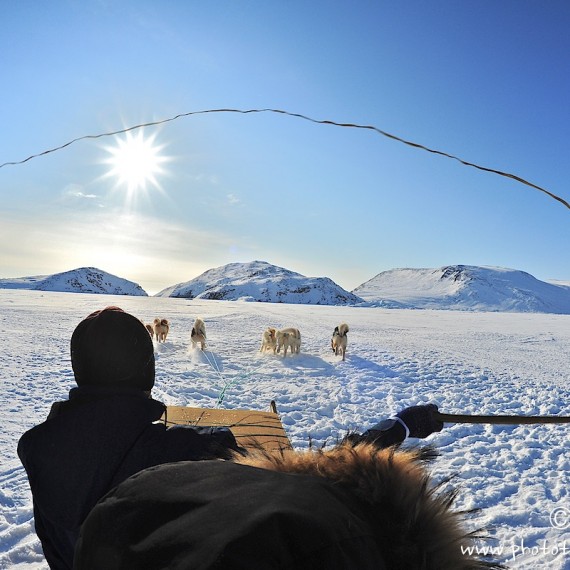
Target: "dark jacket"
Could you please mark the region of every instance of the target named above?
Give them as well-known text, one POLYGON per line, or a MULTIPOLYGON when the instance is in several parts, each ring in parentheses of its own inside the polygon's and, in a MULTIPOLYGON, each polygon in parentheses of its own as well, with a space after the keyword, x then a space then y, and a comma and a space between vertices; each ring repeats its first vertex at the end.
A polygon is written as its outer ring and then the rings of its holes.
POLYGON ((398 452, 362 442, 354 446, 344 443, 329 451, 285 452, 281 455, 254 454, 236 459, 235 463, 214 461, 168 464, 145 470, 123 482, 96 505, 84 523, 77 546, 75 570, 345 570, 464 570, 488 567, 462 551, 471 544, 460 517, 450 510, 451 495, 435 493, 419 452, 398 452))
POLYGON ((82 522, 99 499, 119 483, 143 469, 168 462, 222 458, 228 458, 230 449, 238 449, 233 435, 226 429, 178 427, 168 429, 159 420, 165 410, 164 404, 150 398, 143 392, 127 388, 121 390, 89 387, 71 389, 69 401, 55 403, 46 421, 26 432, 19 441, 18 454, 26 470, 33 495, 35 526, 48 563, 52 569, 68 569, 72 567, 73 552, 82 522))

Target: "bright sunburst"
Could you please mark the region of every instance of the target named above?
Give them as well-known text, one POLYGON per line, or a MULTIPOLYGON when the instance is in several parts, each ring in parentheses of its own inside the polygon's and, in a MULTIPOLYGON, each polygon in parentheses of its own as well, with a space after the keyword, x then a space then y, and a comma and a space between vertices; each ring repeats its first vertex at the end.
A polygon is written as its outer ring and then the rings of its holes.
POLYGON ((136 133, 126 132, 124 138, 117 137, 115 146, 108 146, 104 149, 111 154, 104 162, 111 167, 106 176, 116 178, 117 186, 126 188, 128 197, 131 198, 140 191, 146 191, 149 184, 160 190, 162 189, 158 181, 158 176, 165 173, 163 165, 170 159, 162 154, 165 145, 157 145, 155 141, 156 135, 145 137, 143 131, 139 129, 136 133))

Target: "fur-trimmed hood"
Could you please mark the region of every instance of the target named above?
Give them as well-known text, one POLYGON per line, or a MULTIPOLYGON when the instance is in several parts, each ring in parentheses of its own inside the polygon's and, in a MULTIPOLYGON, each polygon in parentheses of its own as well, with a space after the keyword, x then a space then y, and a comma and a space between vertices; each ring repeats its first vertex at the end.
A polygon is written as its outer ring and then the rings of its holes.
POLYGON ((454 495, 433 486, 424 462, 435 454, 429 452, 380 449, 371 444, 344 444, 329 450, 287 451, 277 455, 270 455, 260 450, 245 457, 237 455, 233 461, 196 461, 172 463, 144 470, 123 482, 99 502, 85 521, 77 547, 74 568, 78 570, 159 570, 448 570, 478 570, 497 567, 462 553, 462 547, 471 546, 471 537, 463 527, 462 516, 450 510, 454 495))
POLYGON ((435 570, 471 570, 485 568, 501 568, 500 564, 479 560, 467 554, 476 534, 465 530, 465 514, 450 509, 457 494, 453 491, 441 491, 441 485, 434 485, 426 467, 438 455, 431 448, 400 450, 396 448, 379 449, 371 443, 359 443, 355 445, 342 444, 328 450, 311 450, 304 452, 286 450, 277 456, 259 450, 245 457, 239 456, 234 459, 237 463, 275 471, 311 475, 324 478, 341 486, 362 501, 388 568, 435 570))

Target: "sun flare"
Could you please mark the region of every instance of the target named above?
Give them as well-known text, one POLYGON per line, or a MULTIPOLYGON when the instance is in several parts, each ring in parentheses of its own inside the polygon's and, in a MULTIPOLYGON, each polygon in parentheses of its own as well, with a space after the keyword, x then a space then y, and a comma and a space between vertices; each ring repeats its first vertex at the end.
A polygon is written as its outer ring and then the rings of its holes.
POLYGON ((161 186, 158 181, 158 177, 166 172, 163 165, 170 159, 162 154, 165 145, 158 145, 155 141, 156 135, 145 137, 143 131, 139 130, 134 134, 130 132, 125 133, 125 138, 116 138, 116 145, 104 147, 110 155, 104 162, 111 167, 106 176, 112 177, 116 179, 117 186, 126 188, 128 195, 132 196, 140 190, 146 190, 149 184, 160 190, 161 186))

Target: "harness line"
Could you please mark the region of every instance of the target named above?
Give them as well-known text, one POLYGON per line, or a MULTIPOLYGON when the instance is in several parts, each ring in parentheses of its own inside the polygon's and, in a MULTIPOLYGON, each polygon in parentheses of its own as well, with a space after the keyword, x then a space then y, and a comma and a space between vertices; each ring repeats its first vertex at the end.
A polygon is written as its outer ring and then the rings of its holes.
POLYGON ((216 359, 211 351, 203 351, 206 359, 224 383, 223 387, 218 396, 215 408, 218 408, 224 400, 226 391, 239 380, 245 379, 262 367, 260 365, 253 370, 249 368, 243 372, 239 373, 227 381, 219 367, 216 359), (211 360, 207 353, 211 352, 211 360))

